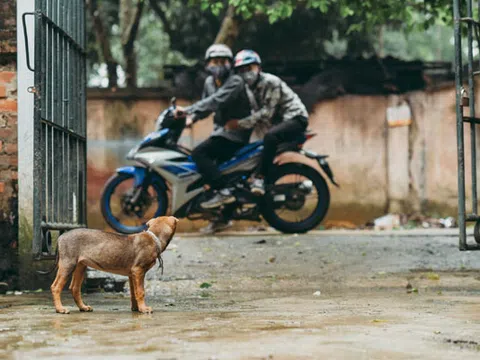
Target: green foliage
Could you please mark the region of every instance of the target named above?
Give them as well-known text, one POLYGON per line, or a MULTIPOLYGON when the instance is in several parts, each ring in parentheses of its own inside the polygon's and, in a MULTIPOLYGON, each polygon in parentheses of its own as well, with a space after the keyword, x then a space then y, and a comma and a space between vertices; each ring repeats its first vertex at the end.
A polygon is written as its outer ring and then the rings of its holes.
MULTIPOLYGON (((214 40, 228 6, 234 6, 236 13, 241 19, 240 33, 233 47, 234 52, 243 48, 256 49, 264 59, 299 60, 349 57, 370 56, 374 53, 393 56, 408 60, 438 60, 451 61, 453 57, 451 0, 254 0, 158 0, 165 18, 158 17, 147 2, 141 21, 135 48, 138 60, 138 86, 158 86, 163 78, 163 68, 165 64, 191 64, 202 57, 205 50, 214 40), (379 34, 382 27, 384 32, 381 41, 379 34)), ((122 64, 123 60, 120 37, 119 18, 119 0, 98 0, 101 15, 109 34, 113 56, 122 64)), ((87 45, 90 73, 94 77, 99 77, 102 60, 91 26, 88 22, 87 45)))
POLYGON ((451 27, 443 25, 435 25, 424 31, 414 31, 407 33, 392 29, 387 29, 384 34, 384 43, 382 51, 385 55, 389 55, 407 60, 440 61, 454 61, 453 40, 453 32, 451 27))
POLYGON ((142 87, 157 86, 160 79, 163 79, 163 68, 165 64, 176 65, 192 65, 194 62, 188 60, 181 52, 172 50, 168 34, 164 31, 162 23, 158 19, 152 12, 147 12, 143 17, 140 24, 140 30, 136 44, 138 63, 138 86, 142 87))
POLYGON ((452 0, 446 0, 336 0, 277 0, 273 1, 263 0, 190 0, 190 5, 200 5, 203 11, 208 9, 217 15, 222 8, 225 2, 235 7, 236 13, 245 19, 249 19, 255 15, 266 15, 271 23, 290 17, 295 10, 300 8, 315 9, 325 14, 333 8, 338 9, 341 17, 354 19, 350 27, 350 31, 358 31, 362 29, 372 30, 379 25, 398 22, 404 24, 411 30, 418 28, 425 29, 440 21, 448 24, 452 22, 452 0), (417 13, 425 14, 420 20, 413 15, 417 13))

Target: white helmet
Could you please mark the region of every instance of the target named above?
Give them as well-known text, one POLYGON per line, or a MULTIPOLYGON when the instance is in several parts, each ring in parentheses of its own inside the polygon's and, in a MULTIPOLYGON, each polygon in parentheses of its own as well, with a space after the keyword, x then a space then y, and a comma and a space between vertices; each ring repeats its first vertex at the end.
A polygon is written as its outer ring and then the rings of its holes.
POLYGON ((233 54, 230 48, 227 46, 223 44, 213 44, 206 50, 205 57, 205 61, 207 61, 211 59, 212 58, 227 58, 231 60, 233 59, 233 54))

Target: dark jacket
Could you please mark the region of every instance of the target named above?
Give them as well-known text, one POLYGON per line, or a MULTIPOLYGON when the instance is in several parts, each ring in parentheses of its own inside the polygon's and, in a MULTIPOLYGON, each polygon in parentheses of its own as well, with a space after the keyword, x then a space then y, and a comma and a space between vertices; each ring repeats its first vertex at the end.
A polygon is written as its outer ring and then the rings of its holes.
POLYGON ((214 121, 214 130, 211 136, 221 136, 233 141, 247 143, 249 142, 252 129, 247 129, 225 130, 223 127, 228 120, 245 118, 251 114, 251 108, 242 78, 237 75, 232 74, 227 79, 220 87, 217 87, 212 76, 210 76, 206 79, 201 100, 186 108, 187 113, 191 114, 194 121, 208 117, 211 113, 215 112, 214 121))

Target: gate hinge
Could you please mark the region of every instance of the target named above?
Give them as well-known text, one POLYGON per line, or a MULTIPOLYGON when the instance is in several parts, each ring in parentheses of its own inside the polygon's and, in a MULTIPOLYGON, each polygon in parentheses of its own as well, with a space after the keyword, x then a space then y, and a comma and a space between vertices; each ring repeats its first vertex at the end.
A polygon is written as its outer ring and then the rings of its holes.
POLYGON ((38 92, 37 91, 36 87, 32 86, 31 86, 27 88, 27 92, 34 94, 38 92))

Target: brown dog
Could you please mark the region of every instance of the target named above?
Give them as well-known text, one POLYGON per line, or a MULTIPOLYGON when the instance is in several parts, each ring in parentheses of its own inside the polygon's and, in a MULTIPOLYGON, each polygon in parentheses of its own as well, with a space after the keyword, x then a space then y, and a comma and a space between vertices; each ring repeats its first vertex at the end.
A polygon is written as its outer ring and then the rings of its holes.
POLYGON ((57 313, 68 314, 68 310, 61 305, 61 293, 68 279, 69 275, 73 273, 72 280, 69 288, 80 311, 93 311, 92 307, 85 305, 81 297, 81 287, 87 266, 97 269, 129 277, 131 300, 131 310, 143 313, 151 313, 152 309, 145 304, 144 278, 147 271, 154 266, 157 259, 169 244, 176 230, 177 218, 171 216, 152 219, 147 223, 148 230, 141 233, 127 236, 90 229, 79 229, 70 231, 60 236, 58 240, 57 257, 58 269, 56 277, 51 287, 54 305, 57 313))

